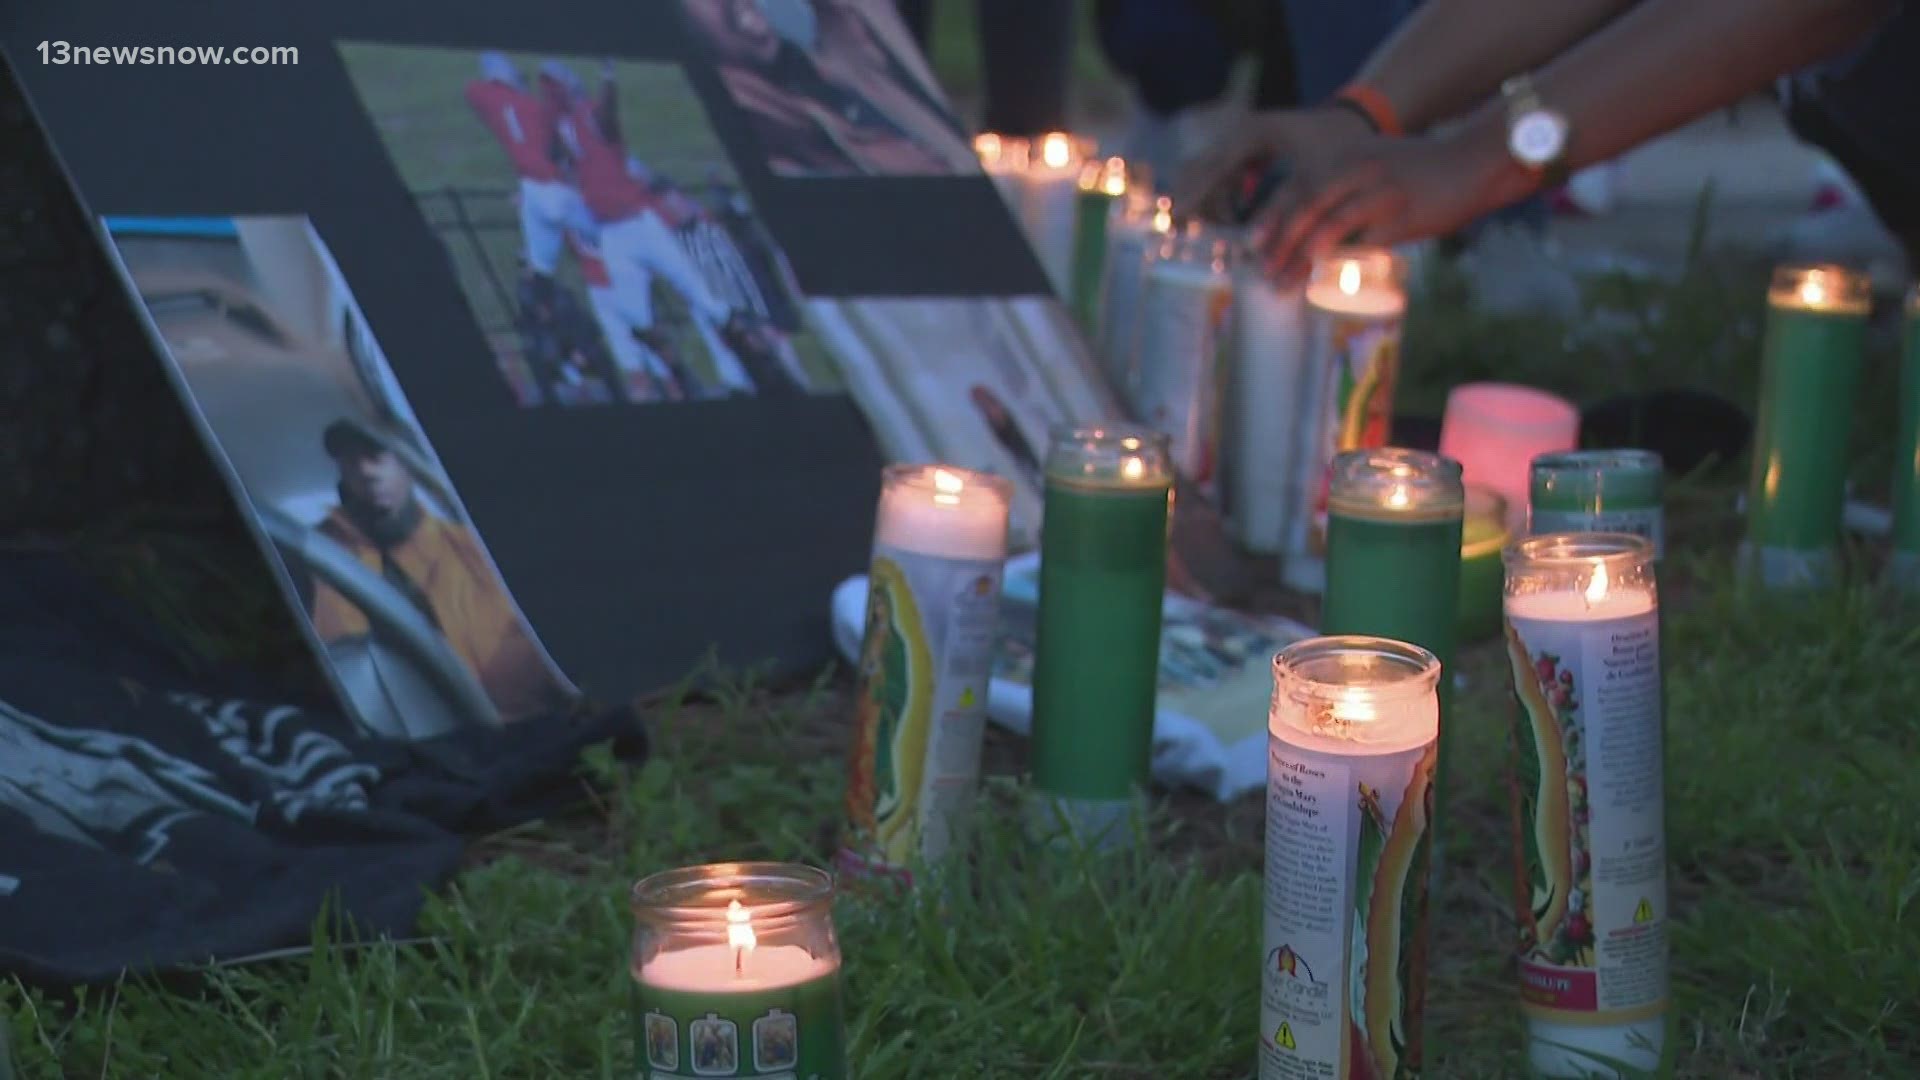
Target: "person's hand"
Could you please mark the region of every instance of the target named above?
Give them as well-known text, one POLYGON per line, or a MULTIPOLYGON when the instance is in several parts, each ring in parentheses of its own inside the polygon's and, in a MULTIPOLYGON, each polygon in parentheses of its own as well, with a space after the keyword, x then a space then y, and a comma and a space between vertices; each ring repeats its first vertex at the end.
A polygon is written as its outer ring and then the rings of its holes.
POLYGON ((1335 247, 1347 243, 1388 245, 1442 235, 1529 193, 1536 180, 1509 157, 1500 130, 1485 131, 1473 124, 1445 134, 1402 138, 1365 137, 1348 143, 1336 154, 1296 159, 1290 175, 1251 222, 1250 242, 1262 255, 1271 273, 1293 279, 1335 247))
POLYGON ((1279 161, 1296 170, 1313 162, 1343 155, 1351 145, 1378 137, 1358 113, 1338 105, 1317 108, 1263 112, 1251 115, 1186 166, 1173 192, 1175 210, 1183 216, 1235 224, 1235 203, 1271 164, 1279 161))

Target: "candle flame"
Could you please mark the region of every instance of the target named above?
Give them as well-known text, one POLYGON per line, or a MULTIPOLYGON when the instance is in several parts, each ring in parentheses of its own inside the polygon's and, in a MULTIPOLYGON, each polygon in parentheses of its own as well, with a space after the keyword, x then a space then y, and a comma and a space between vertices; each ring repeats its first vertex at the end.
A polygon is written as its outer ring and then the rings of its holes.
POLYGON ((1158 196, 1156 200, 1151 225, 1154 232, 1162 234, 1170 233, 1172 229, 1172 201, 1170 196, 1158 196))
POLYGON ((998 162, 1002 155, 1003 149, 1001 137, 994 133, 982 133, 975 136, 973 140, 973 148, 980 159, 985 163, 992 164, 998 162))
POLYGON ((753 950, 757 943, 757 939, 750 923, 750 915, 743 907, 738 899, 732 899, 726 912, 728 944, 737 950, 753 950))
POLYGON ((960 501, 959 494, 964 488, 964 482, 961 477, 947 470, 936 468, 933 472, 933 482, 936 490, 933 498, 936 503, 944 505, 957 505, 960 501))
POLYGON ((1106 194, 1117 197, 1125 194, 1128 187, 1128 180, 1125 160, 1117 157, 1107 159, 1103 173, 1102 184, 1106 194))
POLYGON ((1358 262, 1350 260, 1343 263, 1339 271, 1337 283, 1339 289, 1344 295, 1352 296, 1358 293, 1361 283, 1361 269, 1358 262))
POLYGON ((1136 480, 1143 477, 1145 473, 1145 463, 1140 457, 1128 457, 1123 461, 1121 471, 1123 478, 1131 480, 1136 480))
POLYGON ((1140 438, 1130 436, 1122 439, 1121 444, 1123 449, 1131 451, 1137 450, 1142 446, 1140 438))
POLYGON ((1331 708, 1332 719, 1339 724, 1376 721, 1379 717, 1373 703, 1361 698, 1349 691, 1334 702, 1331 708))
POLYGON ((1596 604, 1605 599, 1609 588, 1609 581, 1607 571, 1604 563, 1596 562, 1593 576, 1585 592, 1586 601, 1590 604, 1596 604))
POLYGON ((1395 484, 1387 496, 1387 505, 1394 508, 1404 508, 1410 503, 1410 497, 1405 484, 1395 484))
POLYGON ((1061 132, 1052 132, 1045 135, 1042 146, 1042 161, 1047 167, 1057 169, 1066 167, 1071 160, 1072 144, 1070 136, 1061 132))
POLYGON ((1825 272, 1821 270, 1812 270, 1800 285, 1800 298, 1808 307, 1817 308, 1825 306, 1828 301, 1828 292, 1825 272))

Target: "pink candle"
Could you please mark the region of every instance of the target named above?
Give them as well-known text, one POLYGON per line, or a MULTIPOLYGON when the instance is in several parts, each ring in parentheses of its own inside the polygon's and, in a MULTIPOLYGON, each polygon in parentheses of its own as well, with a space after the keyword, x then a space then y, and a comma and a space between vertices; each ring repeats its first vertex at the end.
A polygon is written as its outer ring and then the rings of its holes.
POLYGON ((1466 483, 1492 488, 1506 500, 1509 526, 1518 531, 1523 530, 1528 499, 1530 462, 1538 454, 1572 449, 1578 444, 1579 412, 1570 402, 1544 391, 1520 385, 1501 383, 1477 383, 1457 387, 1449 394, 1442 426, 1440 453, 1461 463, 1466 483))

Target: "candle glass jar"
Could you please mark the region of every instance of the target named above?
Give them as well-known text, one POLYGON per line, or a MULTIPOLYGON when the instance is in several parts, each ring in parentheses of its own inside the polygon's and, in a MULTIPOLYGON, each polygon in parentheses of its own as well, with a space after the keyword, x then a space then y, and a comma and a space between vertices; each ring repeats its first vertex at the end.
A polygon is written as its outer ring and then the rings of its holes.
POLYGON ((1528 532, 1535 534, 1562 532, 1616 532, 1644 536, 1652 542, 1657 558, 1664 554, 1663 461, 1656 452, 1632 449, 1563 452, 1538 455, 1532 460, 1528 515, 1528 532))
POLYGON ((708 864, 662 872, 640 880, 632 889, 630 903, 635 922, 629 971, 633 979, 638 1076, 663 1079, 692 1076, 846 1078, 847 1064, 840 977, 841 958, 831 916, 834 883, 826 872, 802 865, 761 862, 708 864))
POLYGON ((847 794, 848 831, 836 864, 846 871, 906 875, 914 861, 939 862, 960 844, 977 784, 1005 556, 1011 486, 1005 479, 948 465, 895 465, 885 469, 869 572, 866 623, 858 664, 847 794))
POLYGON ((1304 293, 1310 316, 1310 346, 1303 372, 1304 417, 1298 428, 1299 446, 1293 462, 1298 475, 1294 487, 1307 500, 1289 524, 1282 565, 1283 580, 1295 588, 1317 593, 1324 588, 1327 504, 1332 460, 1341 452, 1385 445, 1389 431, 1406 299, 1404 261, 1386 248, 1341 248, 1315 263, 1304 293))
POLYGON ((1092 336, 1100 325, 1100 297, 1106 270, 1110 225, 1123 204, 1129 201, 1142 202, 1150 187, 1145 168, 1131 164, 1121 157, 1109 157, 1103 161, 1091 160, 1083 165, 1079 178, 1072 266, 1071 307, 1085 333, 1092 336))
POLYGON ((1528 1057, 1535 1074, 1552 1077, 1616 1075, 1618 1062, 1651 1073, 1661 1061, 1668 1004, 1668 915, 1664 837, 1664 754, 1659 621, 1654 552, 1650 540, 1626 534, 1560 533, 1523 539, 1506 550, 1505 617, 1515 708, 1510 780, 1522 1011, 1528 1030, 1528 1057))
POLYGON ((1230 389, 1223 415, 1223 472, 1228 517, 1235 539, 1250 553, 1276 556, 1283 548, 1290 516, 1306 505, 1293 464, 1297 429, 1307 411, 1303 385, 1307 350, 1307 320, 1302 289, 1277 282, 1249 251, 1240 251, 1234 259, 1231 352, 1227 366, 1230 389))
POLYGON ((1102 364, 1114 389, 1124 399, 1130 399, 1134 377, 1133 370, 1138 340, 1140 295, 1144 282, 1145 266, 1161 239, 1173 231, 1171 197, 1165 196, 1147 197, 1133 194, 1116 204, 1108 230, 1108 250, 1100 292, 1101 316, 1098 341, 1102 364))
POLYGON ((1270 716, 1263 942, 1260 1078, 1268 1080, 1306 1076, 1417 1076, 1421 1065, 1432 803, 1437 756, 1439 659, 1420 647, 1379 637, 1335 636, 1300 641, 1276 655, 1270 716))
POLYGON ((1892 584, 1910 591, 1920 591, 1920 285, 1916 285, 1907 300, 1904 350, 1900 378, 1900 433, 1895 449, 1893 548, 1888 575, 1892 584))
POLYGON ((1871 292, 1869 276, 1835 264, 1784 266, 1776 270, 1770 290, 1762 357, 1762 378, 1746 509, 1747 530, 1740 557, 1744 571, 1768 588, 1826 584, 1833 577, 1845 497, 1847 437, 1853 426, 1871 292))
POLYGON ((1498 490, 1507 504, 1510 528, 1517 532, 1525 530, 1530 478, 1529 465, 1537 456, 1570 450, 1577 445, 1580 418, 1577 407, 1559 396, 1532 387, 1505 383, 1475 383, 1458 386, 1449 392, 1443 416, 1440 452, 1461 462, 1466 480, 1498 490))
POLYGON ((1212 495, 1216 489, 1228 323, 1233 293, 1229 243, 1225 234, 1192 221, 1184 230, 1161 238, 1146 267, 1141 299, 1139 346, 1130 401, 1136 419, 1169 437, 1175 469, 1203 493, 1212 495))
POLYGON ((1480 485, 1466 484, 1466 511, 1462 537, 1460 583, 1460 618, 1457 641, 1469 643, 1487 640, 1500 632, 1503 576, 1502 553, 1513 535, 1507 524, 1507 503, 1497 491, 1480 485))
POLYGON ((1148 778, 1155 711, 1173 479, 1169 442, 1164 435, 1140 427, 1114 426, 1056 431, 1047 462, 1034 663, 1031 759, 1035 791, 1034 825, 1044 837, 1067 832, 1094 846, 1118 846, 1132 839, 1129 819, 1148 778))

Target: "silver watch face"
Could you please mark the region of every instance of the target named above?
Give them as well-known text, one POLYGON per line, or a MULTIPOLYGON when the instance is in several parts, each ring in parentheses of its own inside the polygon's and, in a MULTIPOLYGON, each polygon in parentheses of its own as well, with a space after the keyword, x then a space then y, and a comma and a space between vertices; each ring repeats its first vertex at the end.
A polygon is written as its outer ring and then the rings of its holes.
POLYGON ((1564 117, 1550 110, 1538 109, 1525 113, 1514 120, 1509 133, 1509 147, 1514 156, 1525 164, 1537 167, 1549 164, 1561 155, 1566 143, 1568 124, 1564 117))

